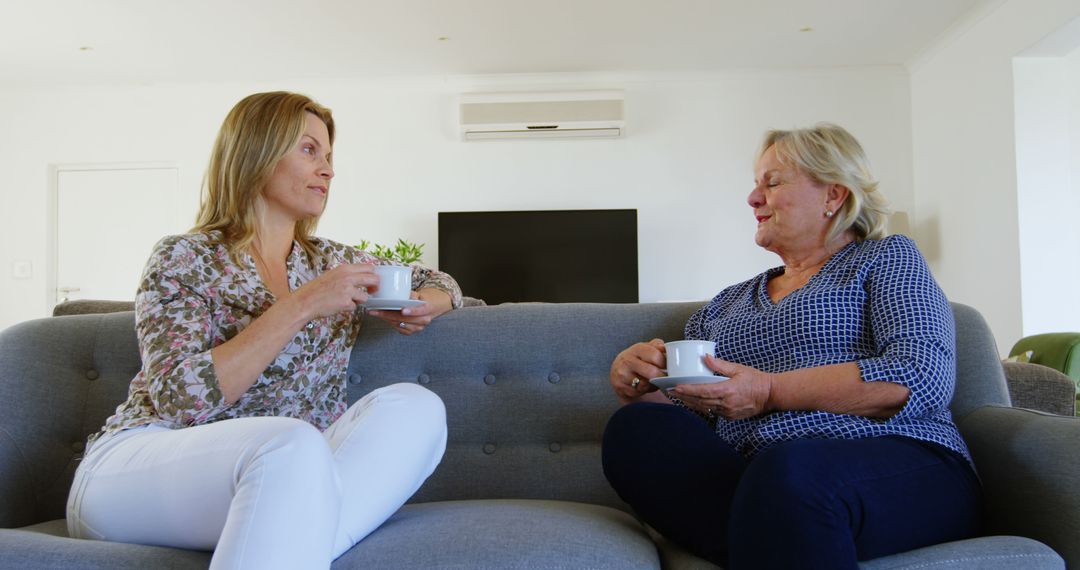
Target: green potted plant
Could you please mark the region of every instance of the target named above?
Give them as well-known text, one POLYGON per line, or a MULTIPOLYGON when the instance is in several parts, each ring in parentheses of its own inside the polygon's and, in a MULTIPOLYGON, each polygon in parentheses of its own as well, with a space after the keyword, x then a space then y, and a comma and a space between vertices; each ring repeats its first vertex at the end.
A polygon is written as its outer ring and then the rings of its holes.
POLYGON ((361 240, 360 244, 355 247, 379 257, 406 265, 422 260, 422 251, 425 244, 418 244, 401 239, 398 239, 396 244, 392 247, 370 242, 367 240, 361 240))

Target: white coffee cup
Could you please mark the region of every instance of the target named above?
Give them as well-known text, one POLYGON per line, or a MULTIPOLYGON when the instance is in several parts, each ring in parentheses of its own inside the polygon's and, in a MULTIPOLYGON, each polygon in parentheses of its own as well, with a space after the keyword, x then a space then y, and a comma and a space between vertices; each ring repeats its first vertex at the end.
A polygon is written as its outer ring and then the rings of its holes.
POLYGON ((382 265, 377 265, 374 269, 379 278, 379 285, 369 296, 373 299, 398 300, 406 300, 410 298, 411 288, 412 268, 408 266, 382 265))
POLYGON ((698 340, 667 341, 665 345, 668 377, 709 376, 713 375, 713 371, 706 366, 704 359, 705 354, 715 355, 715 345, 714 341, 698 340))

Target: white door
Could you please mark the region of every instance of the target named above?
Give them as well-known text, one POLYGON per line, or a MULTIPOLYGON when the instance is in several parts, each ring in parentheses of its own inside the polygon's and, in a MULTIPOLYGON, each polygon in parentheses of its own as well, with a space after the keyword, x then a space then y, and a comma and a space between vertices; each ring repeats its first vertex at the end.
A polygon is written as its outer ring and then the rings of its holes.
POLYGON ((56 253, 54 302, 82 299, 133 301, 143 267, 155 243, 165 235, 185 232, 193 224, 190 219, 191 205, 181 204, 177 167, 99 167, 58 167, 56 182, 56 253))

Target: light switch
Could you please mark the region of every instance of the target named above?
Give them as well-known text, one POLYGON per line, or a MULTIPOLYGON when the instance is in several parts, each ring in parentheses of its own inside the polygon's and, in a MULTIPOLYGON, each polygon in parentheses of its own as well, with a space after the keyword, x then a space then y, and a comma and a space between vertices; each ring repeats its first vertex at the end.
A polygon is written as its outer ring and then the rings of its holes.
POLYGON ((31 260, 17 260, 12 263, 12 276, 16 279, 28 279, 32 278, 33 270, 33 265, 31 260))

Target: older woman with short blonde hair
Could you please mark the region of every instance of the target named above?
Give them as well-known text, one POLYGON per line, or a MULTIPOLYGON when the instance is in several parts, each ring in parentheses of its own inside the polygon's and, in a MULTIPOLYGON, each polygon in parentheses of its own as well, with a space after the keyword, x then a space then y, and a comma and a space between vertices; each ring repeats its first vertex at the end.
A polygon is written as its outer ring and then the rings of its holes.
POLYGON ((977 534, 981 490, 966 447, 948 411, 955 383, 954 324, 950 306, 913 241, 902 235, 886 236, 887 204, 878 191, 862 147, 847 131, 829 123, 806 129, 767 132, 757 156, 754 185, 747 200, 757 221, 756 244, 778 255, 784 264, 724 289, 686 322, 685 338, 715 342, 715 353, 704 358, 707 366, 720 376, 714 382, 680 384, 661 392, 650 381, 664 375, 666 346, 658 339, 636 344, 619 354, 611 366, 610 382, 624 406, 610 419, 603 440, 603 470, 616 491, 651 526, 680 545, 731 570, 747 568, 855 569, 861 561, 977 534))

